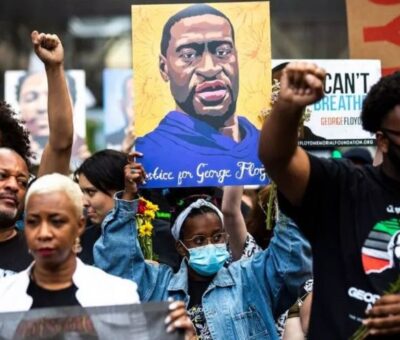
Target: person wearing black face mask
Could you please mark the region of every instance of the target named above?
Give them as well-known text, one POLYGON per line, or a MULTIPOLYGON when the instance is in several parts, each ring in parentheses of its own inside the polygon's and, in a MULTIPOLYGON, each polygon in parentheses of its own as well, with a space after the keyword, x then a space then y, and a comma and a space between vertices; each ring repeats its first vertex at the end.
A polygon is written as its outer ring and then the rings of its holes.
POLYGON ((324 96, 323 87, 326 72, 313 63, 290 63, 283 72, 279 97, 262 129, 260 141, 259 155, 269 176, 278 185, 280 209, 295 221, 310 241, 313 251, 314 283, 313 302, 308 339, 348 339, 364 323, 370 335, 394 335, 398 340, 400 332, 400 294, 383 295, 394 281, 382 274, 391 266, 390 262, 391 255, 390 240, 400 230, 400 72, 381 78, 370 90, 363 103, 361 118, 363 129, 376 135, 377 148, 383 159, 380 166, 374 167, 370 165, 360 166, 338 160, 317 158, 299 147, 297 130, 304 108, 320 100, 324 96))
POLYGON ((398 174, 400 174, 400 131, 398 131, 382 127, 381 129, 382 131, 383 136, 388 140, 387 151, 387 155, 388 161, 389 159, 392 164, 394 169, 398 174), (394 141, 396 137, 399 141, 399 142, 394 141))

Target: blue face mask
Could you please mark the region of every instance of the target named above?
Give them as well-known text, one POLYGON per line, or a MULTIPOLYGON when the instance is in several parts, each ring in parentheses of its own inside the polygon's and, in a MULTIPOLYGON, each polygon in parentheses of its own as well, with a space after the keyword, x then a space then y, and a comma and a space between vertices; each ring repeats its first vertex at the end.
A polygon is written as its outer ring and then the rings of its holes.
POLYGON ((189 266, 199 274, 205 276, 209 276, 213 275, 219 271, 230 256, 227 250, 227 247, 225 243, 220 244, 209 244, 205 246, 198 247, 187 249, 189 253, 189 260, 188 262, 189 266))

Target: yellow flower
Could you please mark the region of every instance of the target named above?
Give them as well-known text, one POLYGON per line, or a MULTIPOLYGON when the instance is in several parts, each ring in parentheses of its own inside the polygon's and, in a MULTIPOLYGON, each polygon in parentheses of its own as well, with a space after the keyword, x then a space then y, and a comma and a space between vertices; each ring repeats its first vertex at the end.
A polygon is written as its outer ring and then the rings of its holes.
POLYGON ((142 227, 139 227, 139 237, 144 237, 145 235, 145 230, 144 226, 140 226, 142 227))
POLYGON ((144 214, 145 217, 151 220, 153 220, 155 217, 155 212, 149 209, 148 211, 147 208, 144 214))
POLYGON ((149 221, 145 221, 142 225, 139 226, 139 236, 143 237, 146 236, 152 236, 153 227, 151 223, 149 221))
POLYGON ((159 209, 158 205, 151 203, 153 202, 147 201, 146 202, 146 208, 151 211, 155 212, 159 210, 159 209))

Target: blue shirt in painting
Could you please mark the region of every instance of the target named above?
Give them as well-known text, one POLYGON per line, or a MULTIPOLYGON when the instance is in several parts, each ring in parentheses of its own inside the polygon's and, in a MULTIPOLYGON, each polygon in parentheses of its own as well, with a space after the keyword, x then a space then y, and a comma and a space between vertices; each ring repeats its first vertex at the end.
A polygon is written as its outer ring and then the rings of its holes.
POLYGON ((149 176, 147 187, 208 186, 243 184, 266 184, 267 180, 263 165, 258 158, 258 150, 259 130, 255 127, 244 117, 238 117, 239 128, 242 141, 236 142, 231 138, 222 134, 217 130, 205 122, 183 113, 176 111, 172 111, 167 114, 155 130, 136 140, 136 150, 144 154, 144 158, 141 160, 149 176))

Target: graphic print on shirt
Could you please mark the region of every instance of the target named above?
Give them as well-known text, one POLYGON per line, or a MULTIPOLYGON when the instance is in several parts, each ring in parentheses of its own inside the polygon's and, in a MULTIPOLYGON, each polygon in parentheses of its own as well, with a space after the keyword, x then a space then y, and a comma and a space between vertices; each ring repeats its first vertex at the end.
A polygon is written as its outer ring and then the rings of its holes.
POLYGON ((376 224, 370 232, 362 248, 362 262, 364 270, 374 288, 380 293, 388 289, 390 284, 396 281, 400 273, 400 224, 398 218, 392 218, 392 219, 381 221, 376 224))

